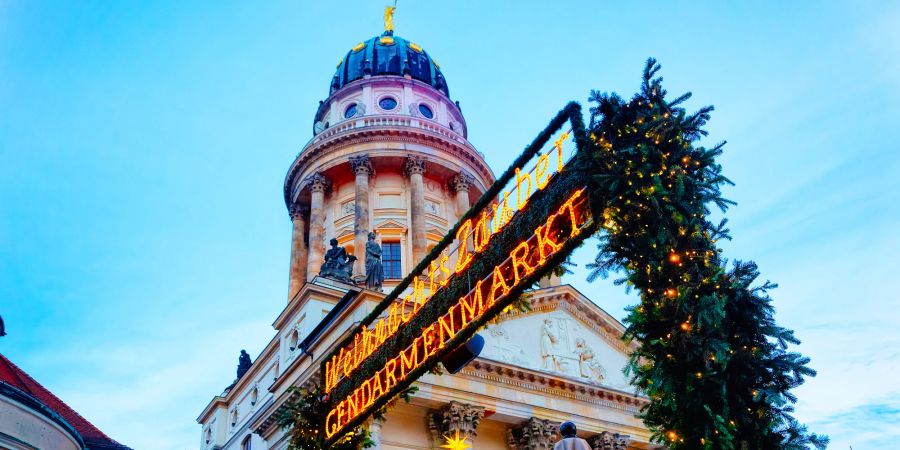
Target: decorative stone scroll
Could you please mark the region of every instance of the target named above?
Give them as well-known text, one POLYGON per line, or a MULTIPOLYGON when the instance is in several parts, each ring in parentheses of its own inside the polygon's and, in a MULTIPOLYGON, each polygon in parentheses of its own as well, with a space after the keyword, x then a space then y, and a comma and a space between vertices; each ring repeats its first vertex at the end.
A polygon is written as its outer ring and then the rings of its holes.
POLYGON ((533 417, 523 422, 520 426, 513 428, 507 429, 507 442, 510 450, 551 450, 557 438, 557 434, 558 424, 549 420, 535 418, 533 417))
POLYGON ((589 440, 592 450, 626 450, 628 446, 629 436, 616 433, 612 433, 605 431, 598 435, 591 437, 589 440))
POLYGON ((480 422, 484 415, 484 408, 455 401, 452 401, 441 410, 428 414, 428 427, 435 441, 442 441, 445 435, 454 436, 458 431, 460 436, 468 436, 473 439, 476 435, 476 430, 480 422))

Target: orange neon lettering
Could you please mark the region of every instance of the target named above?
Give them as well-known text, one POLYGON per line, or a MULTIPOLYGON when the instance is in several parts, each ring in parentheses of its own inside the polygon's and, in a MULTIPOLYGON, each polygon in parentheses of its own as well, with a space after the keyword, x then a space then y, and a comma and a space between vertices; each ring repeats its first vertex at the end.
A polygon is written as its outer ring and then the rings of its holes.
POLYGON ((434 354, 437 349, 435 345, 434 346, 435 341, 434 337, 435 325, 431 324, 423 330, 422 339, 423 337, 423 343, 424 355, 423 359, 427 359, 429 357, 434 354))
POLYGON ((488 299, 489 304, 493 305, 499 297, 496 296, 496 292, 499 288, 501 291, 501 297, 507 294, 510 290, 501 272, 500 266, 496 266, 494 269, 491 282, 492 283, 490 290, 489 301, 488 299))
POLYGON ((389 334, 393 335, 399 327, 400 323, 402 322, 399 316, 401 314, 398 312, 399 308, 398 303, 394 303, 391 308, 388 321, 389 325, 389 334))
POLYGON ((472 320, 473 322, 476 312, 476 306, 473 301, 471 304, 466 300, 468 296, 464 296, 459 298, 458 303, 460 311, 461 323, 461 328, 465 328, 472 320))
POLYGON ((483 303, 482 289, 483 281, 479 280, 476 284, 475 290, 473 295, 475 304, 478 305, 479 311, 479 315, 483 313, 486 309, 493 305, 493 303, 490 299, 488 304, 483 303))
POLYGON ((428 298, 425 294, 424 289, 424 281, 420 281, 420 277, 417 276, 413 278, 413 291, 414 307, 414 311, 417 311, 427 302, 428 298))
POLYGON ((429 297, 433 297, 435 293, 435 275, 437 271, 437 265, 433 260, 430 264, 430 268, 428 277, 429 279, 429 297))
POLYGON ((387 362, 384 370, 385 374, 385 390, 388 391, 395 386, 397 382, 394 371, 397 363, 396 359, 392 359, 387 362))
POLYGON ((473 241, 475 252, 481 252, 486 246, 489 240, 490 236, 488 229, 488 220, 487 213, 483 211, 477 223, 476 222, 473 234, 473 241))
POLYGON ((451 274, 450 270, 444 264, 449 260, 449 256, 443 256, 440 261, 439 269, 444 273, 443 279, 439 282, 440 286, 445 286, 449 282, 449 278, 451 274))
POLYGON ((326 417, 325 427, 326 429, 326 433, 329 438, 334 435, 337 430, 338 425, 333 423, 332 419, 336 414, 336 409, 332 409, 326 417))
POLYGON ((538 255, 539 259, 538 264, 543 265, 548 257, 559 249, 562 245, 557 243, 552 237, 550 232, 552 228, 552 223, 556 216, 557 215, 551 215, 548 219, 545 225, 539 226, 535 231, 537 239, 538 255), (550 251, 546 251, 549 246, 550 251))
POLYGON ((441 342, 441 346, 456 334, 455 323, 453 316, 453 310, 457 305, 452 305, 448 312, 448 313, 438 318, 439 341, 441 342))
POLYGON ((468 238, 471 228, 471 220, 467 219, 459 229, 456 234, 457 241, 459 242, 458 253, 459 253, 455 269, 455 273, 459 273, 467 267, 471 262, 473 258, 467 247, 468 238))
POLYGON ((401 307, 401 319, 403 323, 408 323, 411 318, 413 314, 406 315, 405 313, 407 309, 407 302, 412 300, 412 294, 409 294, 404 297, 401 307))
POLYGON ((376 376, 372 377, 372 381, 371 396, 374 399, 380 397, 384 393, 382 385, 380 376, 376 375, 376 376))
POLYGON ((325 376, 326 384, 325 391, 329 393, 333 385, 332 380, 333 365, 334 355, 330 360, 326 361, 325 376))
POLYGON ((563 168, 563 160, 562 145, 564 141, 568 138, 569 134, 568 132, 564 132, 558 140, 554 144, 557 151, 558 159, 557 172, 561 172, 563 168))
POLYGON ((532 186, 531 177, 529 172, 525 172, 525 176, 521 176, 519 168, 515 169, 517 196, 517 207, 519 210, 523 209, 527 202, 531 193, 532 186), (525 193, 525 197, 523 201, 522 194, 522 181, 527 181, 527 189, 525 193))
POLYGON ((353 369, 353 356, 350 352, 344 353, 343 348, 341 351, 341 357, 343 364, 344 375, 348 377, 353 369))
POLYGON ((545 180, 544 177, 548 169, 549 165, 549 154, 544 154, 539 157, 536 165, 535 176, 536 185, 536 189, 539 190, 543 189, 548 184, 549 180, 549 175, 545 180))
POLYGON ((367 379, 362 384, 357 390, 360 391, 361 400, 362 400, 363 409, 367 408, 373 401, 371 393, 371 380, 367 379))
POLYGON ((347 411, 348 419, 355 417, 359 411, 358 396, 359 398, 358 391, 354 391, 351 395, 347 397, 346 402, 347 400, 347 411))
POLYGON ((515 248, 511 254, 512 268, 514 273, 515 283, 518 284, 523 277, 529 275, 534 271, 534 267, 532 267, 527 264, 527 260, 529 249, 528 241, 524 241, 515 248), (524 274, 520 275, 520 267, 524 269, 524 274))
POLYGON ((580 197, 583 190, 577 190, 560 208, 558 214, 562 215, 564 210, 568 210, 570 218, 571 223, 571 227, 570 236, 574 237, 577 233, 580 227, 579 221, 577 220, 577 216, 574 203, 576 199, 580 197))
POLYGON ((346 421, 344 420, 346 416, 345 414, 344 405, 345 403, 346 402, 342 401, 338 403, 337 410, 337 415, 338 423, 341 424, 345 423, 346 421))
POLYGON ((419 364, 418 351, 418 343, 419 339, 416 339, 410 347, 401 353, 401 378, 405 378, 409 372, 410 372, 419 364), (406 356, 408 352, 409 357, 406 356))

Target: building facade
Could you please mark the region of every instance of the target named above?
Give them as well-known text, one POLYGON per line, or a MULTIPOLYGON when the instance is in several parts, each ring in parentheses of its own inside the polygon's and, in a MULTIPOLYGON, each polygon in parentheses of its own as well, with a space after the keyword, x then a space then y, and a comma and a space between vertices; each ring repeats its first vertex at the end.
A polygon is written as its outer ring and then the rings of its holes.
MULTIPOLYGON (((362 255, 353 263, 351 284, 318 276, 331 238, 351 254, 364 255, 368 232, 373 231, 383 250, 384 292, 391 290, 433 247, 495 180, 483 156, 467 141, 467 125, 458 103, 452 100, 440 66, 418 45, 388 31, 351 48, 342 58, 331 81, 329 96, 320 103, 314 119, 313 135, 288 170, 283 192, 293 228, 287 305, 274 322, 275 336, 249 367, 239 371, 236 381, 207 405, 198 418, 201 429, 200 449, 286 449, 288 436, 276 423, 275 414, 291 396, 289 388, 319 383, 321 361, 385 295, 364 287, 365 267, 362 255)), ((559 422, 572 421, 595 450, 656 448, 636 414, 648 399, 635 395, 622 372, 629 350, 620 339, 625 327, 576 289, 548 278, 530 294, 532 311, 510 311, 480 333, 487 341, 480 356, 457 374, 425 375, 415 383, 419 389, 410 403, 399 402, 382 421, 369 423, 377 449, 433 449, 443 444, 444 436, 459 431, 478 450, 544 450, 552 448, 559 422)))
MULTIPOLYGON (((23 450, 47 449, 60 450, 132 450, 109 437, 0 353, 0 449, 23 450)), ((4 335, 0 318, 0 336, 4 335)))

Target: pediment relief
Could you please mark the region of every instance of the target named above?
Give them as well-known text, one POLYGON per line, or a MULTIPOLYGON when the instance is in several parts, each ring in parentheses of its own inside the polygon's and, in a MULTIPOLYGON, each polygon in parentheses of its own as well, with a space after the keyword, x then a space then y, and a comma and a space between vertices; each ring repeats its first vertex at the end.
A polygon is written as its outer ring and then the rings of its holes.
POLYGON ((486 342, 481 357, 586 383, 628 390, 630 386, 622 372, 628 358, 626 346, 619 340, 619 333, 611 334, 572 303, 563 299, 545 301, 538 299, 532 312, 505 316, 482 332, 486 342))
POLYGON ((397 220, 393 219, 385 219, 374 226, 375 231, 384 229, 387 230, 399 230, 404 232, 407 230, 407 226, 403 223, 397 220))
POLYGON ((343 242, 345 238, 350 237, 354 235, 353 229, 349 227, 345 227, 345 228, 340 229, 336 232, 335 236, 339 241, 343 242))

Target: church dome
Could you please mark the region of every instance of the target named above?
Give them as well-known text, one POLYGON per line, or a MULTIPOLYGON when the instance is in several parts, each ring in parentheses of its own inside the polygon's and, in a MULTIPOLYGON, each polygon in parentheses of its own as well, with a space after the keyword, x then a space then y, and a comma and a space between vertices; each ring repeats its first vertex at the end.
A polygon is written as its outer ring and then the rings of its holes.
POLYGON ((368 75, 376 76, 381 75, 394 75, 401 76, 408 75, 412 78, 428 84, 449 97, 449 93, 446 81, 437 63, 419 46, 398 36, 394 36, 389 32, 355 45, 341 60, 331 83, 330 93, 334 93, 349 83, 368 75))

